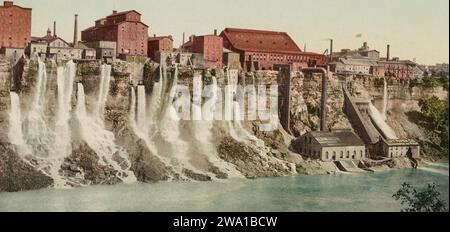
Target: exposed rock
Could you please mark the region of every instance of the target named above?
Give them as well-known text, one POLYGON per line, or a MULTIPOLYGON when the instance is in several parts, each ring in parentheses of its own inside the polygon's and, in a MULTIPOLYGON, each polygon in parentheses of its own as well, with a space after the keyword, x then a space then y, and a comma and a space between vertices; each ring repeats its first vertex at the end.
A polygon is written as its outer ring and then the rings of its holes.
POLYGON ((23 161, 18 155, 11 144, 0 143, 0 192, 3 191, 13 192, 18 191, 31 190, 49 187, 53 184, 53 179, 49 177, 40 171, 35 170, 35 168, 29 164, 23 161))
POLYGON ((211 181, 211 177, 210 176, 198 173, 195 172, 189 169, 183 169, 183 174, 184 174, 191 179, 199 181, 211 181))
POLYGON ((258 177, 276 176, 280 176, 287 175, 292 173, 292 170, 285 164, 287 163, 272 157, 275 160, 270 160, 269 157, 265 157, 257 150, 253 147, 238 141, 230 137, 224 137, 218 146, 218 153, 220 158, 235 165, 237 170, 241 172, 245 176, 249 178, 258 177))
POLYGON ((131 164, 131 169, 134 173, 138 181, 145 182, 150 182, 166 180, 171 177, 178 180, 179 176, 174 175, 172 170, 165 165, 160 159, 151 153, 144 140, 141 139, 136 136, 129 127, 125 127, 118 131, 117 138, 118 144, 124 147, 129 155, 129 157, 131 164))
MULTIPOLYGON (((103 165, 99 163, 99 158, 95 152, 84 142, 79 143, 73 143, 72 146, 73 147, 72 154, 68 157, 65 158, 60 171, 62 175, 71 178, 76 178, 77 173, 83 174, 83 179, 89 183, 86 184, 114 184, 122 182, 117 176, 117 171, 110 165, 103 165)), ((82 182, 84 180, 77 180, 82 182)))
POLYGON ((330 174, 335 173, 339 171, 337 167, 331 162, 325 162, 318 160, 307 160, 305 161, 297 164, 296 166, 296 170, 299 174, 310 175, 317 175, 330 174))

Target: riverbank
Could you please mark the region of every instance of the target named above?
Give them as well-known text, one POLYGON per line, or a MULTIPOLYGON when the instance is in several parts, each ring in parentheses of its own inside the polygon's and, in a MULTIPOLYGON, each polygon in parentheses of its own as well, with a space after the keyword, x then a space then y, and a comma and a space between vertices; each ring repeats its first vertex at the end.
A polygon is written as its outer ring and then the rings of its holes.
POLYGON ((251 180, 247 179, 231 179, 212 182, 162 182, 151 184, 138 183, 134 184, 121 184, 110 186, 92 186, 83 188, 65 189, 46 189, 13 193, 0 193, 0 211, 138 211, 263 211, 267 212, 276 211, 397 211, 401 211, 401 205, 391 197, 398 190, 403 182, 408 182, 417 187, 423 187, 428 183, 434 182, 439 185, 439 189, 448 206, 449 186, 448 163, 446 164, 434 164, 428 168, 391 170, 383 172, 354 174, 319 175, 309 176, 302 175, 283 177, 260 178, 251 180))

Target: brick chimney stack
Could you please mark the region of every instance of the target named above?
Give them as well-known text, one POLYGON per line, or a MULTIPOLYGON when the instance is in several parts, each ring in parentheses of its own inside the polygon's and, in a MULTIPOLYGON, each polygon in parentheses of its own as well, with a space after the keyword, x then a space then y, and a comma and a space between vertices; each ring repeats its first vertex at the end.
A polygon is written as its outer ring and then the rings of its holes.
POLYGON ((77 47, 78 43, 78 16, 79 15, 75 14, 74 25, 74 35, 73 46, 76 47, 77 47))
POLYGON ((387 61, 391 60, 390 59, 390 46, 388 43, 387 48, 386 62, 387 61))
POLYGON ((13 1, 4 1, 4 6, 13 6, 14 5, 13 1))
POLYGON ((56 37, 57 36, 56 33, 56 21, 54 21, 53 30, 53 36, 56 37))
POLYGON ((217 36, 217 29, 214 29, 214 36, 217 36))

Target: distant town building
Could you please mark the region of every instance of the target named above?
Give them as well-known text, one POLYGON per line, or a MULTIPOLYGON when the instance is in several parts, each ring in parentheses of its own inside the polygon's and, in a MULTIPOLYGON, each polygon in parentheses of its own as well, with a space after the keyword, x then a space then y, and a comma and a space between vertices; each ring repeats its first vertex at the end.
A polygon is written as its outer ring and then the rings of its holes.
MULTIPOLYGON (((173 50, 173 40, 172 36, 158 36, 154 35, 153 37, 149 37, 148 40, 148 55, 152 60, 157 61, 156 57, 160 58, 162 56, 158 54, 160 53, 164 53, 168 54, 172 52, 173 50)), ((163 55, 162 57, 167 57, 163 55)))
POLYGON ((293 70, 299 70, 304 67, 325 65, 325 56, 321 54, 309 52, 303 52, 286 32, 279 32, 258 30, 244 29, 227 28, 220 34, 223 38, 223 46, 228 49, 234 52, 239 53, 241 65, 245 70, 250 71, 251 69, 260 70, 274 70, 274 68, 288 65, 293 70))
POLYGON ((91 42, 108 41, 116 43, 116 56, 124 55, 141 56, 147 56, 148 48, 148 26, 141 21, 141 14, 134 10, 121 12, 113 11, 113 13, 105 18, 99 19, 95 22, 95 26, 88 28, 81 32, 82 41, 90 43, 91 42))
POLYGON ((189 40, 189 41, 182 45, 182 50, 188 52, 193 53, 193 62, 196 67, 211 68, 222 68, 223 42, 223 38, 219 36, 215 33, 211 35, 206 35, 198 36, 192 35, 189 40))
POLYGON ((305 157, 313 159, 318 159, 324 161, 332 161, 355 160, 360 160, 366 157, 365 153, 366 149, 363 142, 355 133, 350 130, 337 130, 335 131, 314 131, 308 132, 298 138, 294 143, 294 147, 297 151, 299 153, 305 157))
POLYGON ((331 56, 333 61, 340 59, 338 58, 346 57, 353 58, 364 57, 369 59, 372 60, 378 61, 380 58, 380 52, 376 50, 372 49, 371 50, 366 41, 365 43, 364 41, 363 46, 355 50, 345 49, 341 49, 341 51, 339 52, 333 52, 331 56))
POLYGON ((4 1, 3 5, 0 5, 0 54, 14 62, 18 60, 24 53, 24 49, 27 46, 31 39, 31 22, 32 8, 26 8, 14 5, 13 1, 4 1))
POLYGON ((400 60, 400 59, 396 57, 391 60, 381 60, 377 63, 385 68, 385 76, 391 77, 395 77, 399 79, 409 80, 409 79, 413 78, 413 73, 414 69, 417 64, 409 60, 400 60))
POLYGON ((54 33, 52 34, 51 30, 48 28, 46 35, 42 37, 32 37, 31 43, 29 45, 27 49, 27 53, 32 60, 37 56, 44 58, 52 59, 57 60, 69 60, 71 59, 78 60, 82 59, 83 53, 83 48, 75 48, 70 44, 63 39, 59 37, 54 33))
POLYGON ((449 64, 447 63, 439 63, 434 65, 428 66, 428 70, 433 73, 443 73, 448 75, 449 73, 449 64))
POLYGON ((377 66, 377 62, 375 60, 369 59, 365 57, 359 56, 355 56, 353 57, 342 57, 338 58, 338 60, 330 63, 330 70, 333 72, 340 74, 349 74, 366 75, 370 75, 373 70, 373 66, 377 66))
POLYGON ((95 48, 91 48, 86 45, 86 44, 82 42, 78 42, 76 46, 74 47, 77 48, 82 49, 82 59, 85 60, 95 60, 97 56, 96 55, 96 50, 95 48))
POLYGON ((116 46, 117 48, 116 42, 108 41, 95 41, 93 42, 83 42, 83 44, 90 48, 94 49, 96 52, 96 59, 111 59, 116 57, 116 46))
POLYGON ((223 60, 223 65, 230 69, 241 69, 239 53, 233 52, 231 50, 224 48, 223 49, 223 55, 222 62, 223 60))
POLYGON ((385 77, 385 75, 386 71, 384 66, 379 64, 378 65, 378 61, 377 64, 371 67, 371 74, 376 77, 385 77))

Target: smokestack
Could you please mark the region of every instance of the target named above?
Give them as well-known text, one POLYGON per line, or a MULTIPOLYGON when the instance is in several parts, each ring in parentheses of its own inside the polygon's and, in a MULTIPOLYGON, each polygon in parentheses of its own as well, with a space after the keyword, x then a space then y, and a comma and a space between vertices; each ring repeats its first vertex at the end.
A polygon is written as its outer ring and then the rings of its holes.
POLYGON ((53 36, 56 37, 56 21, 54 21, 53 30, 53 36))
POLYGON ((214 29, 214 36, 217 36, 217 29, 214 29))
POLYGON ((390 59, 390 46, 388 43, 387 47, 387 51, 386 60, 389 61, 390 59))
POLYGON ((74 29, 74 35, 73 46, 76 47, 77 47, 78 43, 78 16, 79 15, 75 14, 74 29))
POLYGON ((333 39, 330 39, 330 57, 329 55, 330 62, 332 60, 333 46, 333 39))

